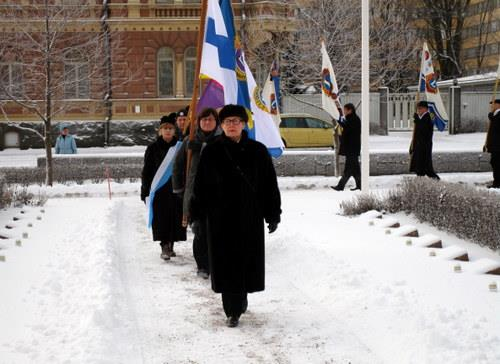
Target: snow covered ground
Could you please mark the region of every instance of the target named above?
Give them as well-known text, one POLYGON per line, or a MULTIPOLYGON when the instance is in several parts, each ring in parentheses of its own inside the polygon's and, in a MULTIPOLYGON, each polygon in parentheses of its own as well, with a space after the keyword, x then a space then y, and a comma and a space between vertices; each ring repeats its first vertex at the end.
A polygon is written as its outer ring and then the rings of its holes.
MULTIPOLYGON (((456 262, 429 256, 429 249, 406 245, 405 241, 369 224, 367 218, 347 218, 339 215, 339 202, 355 195, 352 191, 339 193, 324 187, 334 183, 332 177, 280 178, 283 202, 283 220, 276 233, 268 236, 266 261, 267 271, 267 291, 249 296, 249 312, 243 316, 239 329, 226 329, 219 296, 212 292, 208 282, 197 278, 191 251, 191 237, 176 246, 178 257, 169 262, 160 261, 158 244, 153 243, 145 224, 145 210, 137 195, 138 184, 113 184, 114 198, 106 198, 107 185, 57 186, 47 191, 51 197, 44 208, 27 207, 0 211, 0 234, 10 239, 0 239, 0 363, 404 363, 499 363, 500 357, 500 293, 488 289, 492 282, 500 283, 498 276, 473 273, 468 267, 478 259, 500 260, 499 254, 438 231, 407 216, 395 216, 399 221, 417 226, 422 234, 431 233, 442 237, 444 246, 457 245, 470 251, 472 263, 461 263, 463 273, 454 273, 456 262)), ((372 187, 387 188, 398 183, 397 177, 372 178, 372 187)), ((486 180, 487 174, 475 174, 466 181, 486 180)), ((444 178, 451 181, 458 176, 451 175, 444 178)))
MULTIPOLYGON (((466 151, 481 152, 485 141, 485 133, 480 133, 452 135, 436 132, 434 135, 434 151, 443 152, 462 152, 466 151)), ((372 153, 395 152, 407 152, 411 139, 411 132, 394 132, 387 136, 370 136, 370 150, 372 153)), ((36 166, 36 160, 38 156, 44 156, 44 149, 30 149, 26 150, 10 149, 0 151, 0 167, 32 166, 36 166)), ((105 154, 122 154, 143 155, 145 150, 145 146, 134 146, 130 147, 91 148, 79 148, 79 155, 105 154)), ((309 152, 316 153, 320 150, 328 153, 328 148, 314 148, 312 149, 290 149, 284 153, 300 153, 309 152)))

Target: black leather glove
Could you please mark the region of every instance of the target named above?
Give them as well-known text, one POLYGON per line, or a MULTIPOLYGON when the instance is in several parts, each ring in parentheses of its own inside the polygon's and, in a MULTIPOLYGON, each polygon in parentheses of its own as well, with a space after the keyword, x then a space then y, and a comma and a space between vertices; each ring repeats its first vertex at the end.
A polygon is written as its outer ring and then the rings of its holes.
POLYGON ((272 222, 268 223, 268 229, 269 233, 272 233, 276 231, 278 227, 278 222, 272 222))

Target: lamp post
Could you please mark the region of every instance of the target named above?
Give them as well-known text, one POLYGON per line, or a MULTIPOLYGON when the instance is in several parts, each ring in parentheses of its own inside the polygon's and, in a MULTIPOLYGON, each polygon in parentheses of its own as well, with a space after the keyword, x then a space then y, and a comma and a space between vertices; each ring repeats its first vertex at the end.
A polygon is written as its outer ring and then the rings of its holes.
POLYGON ((369 83, 369 0, 362 0, 362 64, 361 91, 362 130, 361 137, 362 151, 361 156, 362 162, 361 185, 362 191, 366 193, 369 192, 369 128, 370 106, 369 83))

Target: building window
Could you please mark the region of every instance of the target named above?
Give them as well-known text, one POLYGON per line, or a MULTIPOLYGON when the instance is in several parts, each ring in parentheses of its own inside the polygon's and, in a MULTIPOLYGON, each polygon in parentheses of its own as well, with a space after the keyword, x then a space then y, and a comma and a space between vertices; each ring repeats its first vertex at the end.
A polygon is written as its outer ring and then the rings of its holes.
POLYGON ((22 81, 23 83, 22 74, 22 65, 18 63, 0 63, 0 99, 4 99, 11 98, 7 95, 14 97, 21 97, 23 88, 22 81))
POLYGON ((160 48, 158 52, 157 58, 158 76, 158 91, 159 96, 174 96, 174 52, 169 48, 160 48))
POLYGON ((90 98, 90 90, 89 67, 88 63, 82 55, 78 52, 74 52, 67 55, 66 54, 64 66, 64 97, 67 99, 86 99, 90 98))
POLYGON ((196 47, 190 47, 185 50, 184 56, 184 67, 185 73, 184 77, 185 83, 184 81, 185 88, 184 92, 185 96, 192 96, 194 87, 194 83, 196 63, 196 47))

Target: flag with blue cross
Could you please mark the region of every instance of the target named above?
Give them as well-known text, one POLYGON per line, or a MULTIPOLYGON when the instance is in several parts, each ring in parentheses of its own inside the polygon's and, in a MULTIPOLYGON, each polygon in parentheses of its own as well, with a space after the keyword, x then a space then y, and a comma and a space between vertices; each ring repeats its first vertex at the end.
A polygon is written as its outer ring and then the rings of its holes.
POLYGON ((249 115, 249 121, 247 127, 249 137, 263 143, 274 157, 281 155, 283 150, 283 145, 278 128, 266 124, 272 123, 272 117, 256 117, 261 115, 256 108, 258 103, 254 99, 255 82, 245 59, 244 52, 234 26, 234 19, 230 0, 207 0, 207 13, 200 71, 200 78, 210 80, 207 87, 200 99, 200 104, 196 107, 200 112, 203 107, 212 107, 217 108, 230 104, 237 104, 245 107, 249 115))

